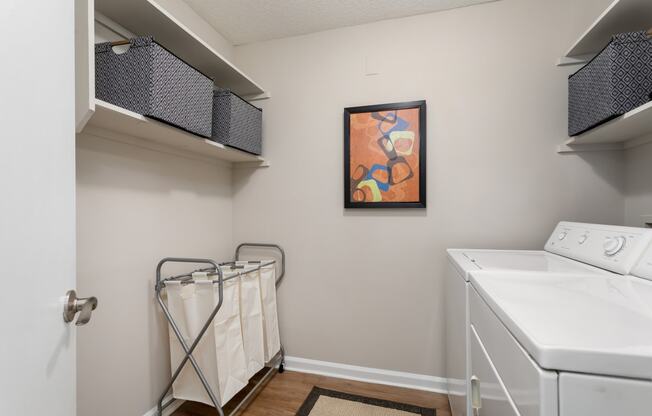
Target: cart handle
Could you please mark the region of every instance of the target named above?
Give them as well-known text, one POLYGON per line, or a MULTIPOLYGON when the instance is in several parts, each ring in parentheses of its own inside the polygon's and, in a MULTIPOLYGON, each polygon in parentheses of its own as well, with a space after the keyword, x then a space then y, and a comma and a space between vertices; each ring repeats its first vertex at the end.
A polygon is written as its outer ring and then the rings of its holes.
POLYGON ((220 268, 218 263, 213 260, 209 259, 188 258, 168 257, 162 259, 158 264, 156 270, 156 280, 155 289, 158 290, 160 289, 162 285, 161 272, 163 265, 167 263, 188 263, 205 264, 209 264, 213 266, 216 270, 220 284, 223 279, 223 274, 220 268))
POLYGON ((275 249, 279 251, 281 255, 281 271, 279 275, 276 280, 276 286, 278 286, 285 275, 286 265, 286 257, 284 249, 279 245, 275 244, 263 243, 242 243, 238 245, 235 251, 235 258, 237 262, 240 257, 240 252, 243 247, 250 247, 271 248, 275 249))

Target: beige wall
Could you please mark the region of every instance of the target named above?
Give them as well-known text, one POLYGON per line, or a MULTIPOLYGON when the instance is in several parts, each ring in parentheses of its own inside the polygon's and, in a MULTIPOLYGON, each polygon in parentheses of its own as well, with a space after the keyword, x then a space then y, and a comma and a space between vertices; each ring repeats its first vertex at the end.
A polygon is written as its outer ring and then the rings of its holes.
POLYGON ((625 216, 626 224, 633 226, 645 226, 646 222, 652 224, 652 142, 645 145, 629 149, 625 152, 626 164, 626 185, 625 216))
MULTIPOLYGON (((558 69, 553 63, 592 18, 576 1, 504 0, 497 3, 235 48, 237 65, 272 91, 273 99, 258 103, 265 108, 265 152, 273 166, 257 170, 234 170, 192 158, 84 135, 77 139, 78 293, 99 296, 100 304, 91 324, 78 331, 78 416, 141 415, 151 408, 169 376, 167 330, 153 294, 154 267, 161 256, 174 255, 231 258, 234 243, 246 240, 279 242, 288 250, 288 275, 281 290, 279 303, 283 336, 289 355, 442 376, 443 332, 441 288, 445 247, 496 247, 539 248, 554 223, 561 219, 622 223, 625 206, 622 190, 628 185, 627 212, 643 211, 650 200, 634 198, 636 188, 651 194, 641 178, 651 153, 592 153, 560 156, 554 150, 565 135, 565 78, 572 68, 558 69), (342 107, 422 98, 428 99, 428 210, 345 211, 342 207, 342 107), (365 55, 381 61, 379 76, 363 75, 365 55), (534 22, 556 22, 554 29, 534 22), (395 52, 400 58, 377 59, 395 52)), ((603 6, 592 0, 587 0, 597 13, 603 6)))
POLYGON ((78 293, 82 296, 97 296, 100 304, 90 324, 78 330, 78 416, 140 416, 151 408, 170 377, 167 330, 163 316, 155 300, 153 286, 156 264, 165 256, 203 257, 225 259, 232 257, 232 223, 231 169, 195 159, 129 145, 85 134, 77 138, 77 258, 78 293))
POLYGON ((273 166, 251 173, 234 172, 234 240, 266 240, 280 242, 288 251, 288 276, 279 294, 282 332, 288 355, 365 366, 443 376, 443 340, 442 281, 446 247, 541 248, 553 225, 561 219, 619 224, 624 221, 623 156, 617 152, 558 155, 555 148, 566 136, 566 79, 572 68, 557 68, 555 61, 578 34, 577 13, 566 0, 505 0, 490 4, 243 46, 235 49, 236 63, 271 91, 273 99, 260 103, 264 108, 265 153, 273 166), (343 210, 342 109, 347 106, 424 99, 428 101, 428 208, 424 210, 343 210), (380 75, 364 76, 364 57, 380 62, 380 75))

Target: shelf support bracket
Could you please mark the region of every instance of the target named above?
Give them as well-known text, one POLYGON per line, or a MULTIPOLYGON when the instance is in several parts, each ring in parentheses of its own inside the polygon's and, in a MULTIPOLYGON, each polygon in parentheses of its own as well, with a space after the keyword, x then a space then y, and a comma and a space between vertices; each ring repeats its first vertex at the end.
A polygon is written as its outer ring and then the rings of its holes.
POLYGON ((271 98, 271 93, 267 91, 265 92, 260 94, 246 95, 242 97, 247 101, 257 101, 269 99, 271 98))
POLYGON ((567 56, 559 58, 557 62, 557 66, 562 67, 564 66, 583 65, 587 63, 594 58, 595 54, 584 54, 586 55, 567 56))

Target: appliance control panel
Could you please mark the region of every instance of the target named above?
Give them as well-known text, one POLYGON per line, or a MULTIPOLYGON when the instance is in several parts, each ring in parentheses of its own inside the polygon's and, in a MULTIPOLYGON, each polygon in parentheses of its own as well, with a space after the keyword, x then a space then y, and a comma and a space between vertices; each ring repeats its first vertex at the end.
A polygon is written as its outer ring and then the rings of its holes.
POLYGON ((644 253, 638 263, 633 269, 631 274, 645 279, 652 280, 652 244, 644 253))
MULTIPOLYGON (((567 222, 560 222, 546 243, 545 250, 556 254, 586 263, 621 274, 629 274, 648 247, 652 239, 652 229, 567 222)), ((650 256, 650 272, 652 272, 652 251, 650 256)))

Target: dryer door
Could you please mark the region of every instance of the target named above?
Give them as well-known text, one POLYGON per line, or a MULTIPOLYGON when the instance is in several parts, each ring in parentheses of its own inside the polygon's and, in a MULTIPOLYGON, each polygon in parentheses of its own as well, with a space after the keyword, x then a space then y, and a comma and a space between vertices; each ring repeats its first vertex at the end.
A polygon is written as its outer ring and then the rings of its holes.
POLYGON ((473 416, 520 416, 507 392, 494 367, 473 325, 471 325, 471 358, 472 388, 471 397, 473 412, 473 416))

